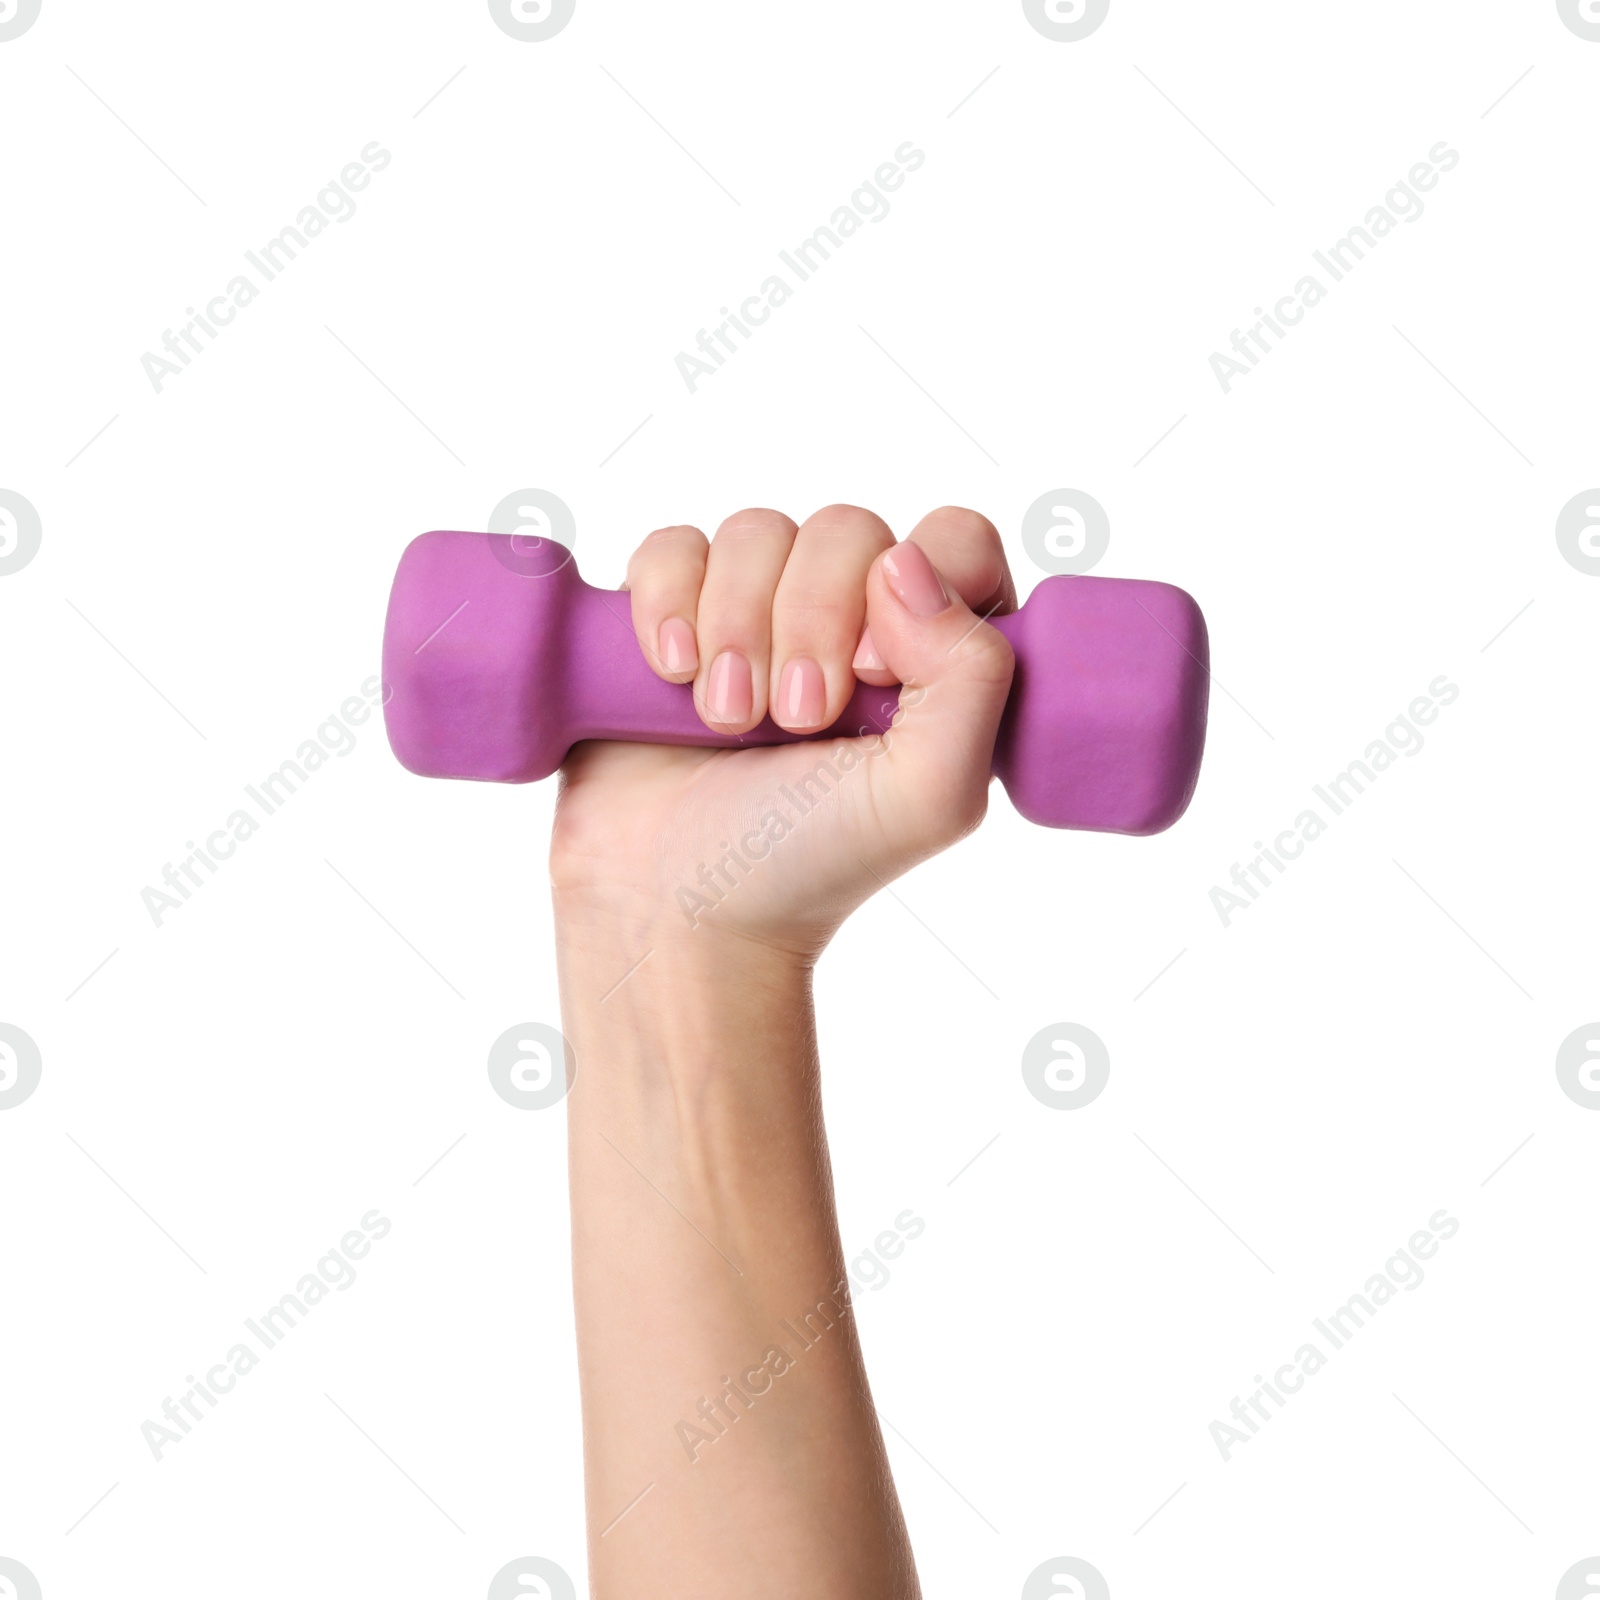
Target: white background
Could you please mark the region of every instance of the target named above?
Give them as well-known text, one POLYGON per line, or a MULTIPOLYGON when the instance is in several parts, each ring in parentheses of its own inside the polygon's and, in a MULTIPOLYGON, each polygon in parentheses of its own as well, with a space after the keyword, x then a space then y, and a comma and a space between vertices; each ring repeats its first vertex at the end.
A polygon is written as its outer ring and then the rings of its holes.
POLYGON ((489 1088, 486 1050, 512 1024, 558 1020, 543 862, 553 790, 426 782, 401 771, 374 722, 158 929, 139 897, 376 671, 387 584, 404 541, 427 527, 477 528, 518 487, 543 487, 573 508, 584 575, 613 585, 643 532, 757 505, 867 504, 901 532, 942 502, 985 509, 1031 588, 1021 514, 1052 487, 1092 493, 1112 519, 1102 574, 1177 582, 1207 611, 1216 673, 1207 759, 1190 813, 1154 840, 1049 832, 1020 822, 998 789, 986 828, 861 911, 822 964, 818 1004, 845 1245, 854 1255, 908 1206, 928 1224, 859 1315, 928 1596, 1013 1596, 1049 1557, 1091 1561, 1122 1596, 1546 1595, 1596 1548, 1595 1149, 1600 1119, 1557 1086, 1557 1046, 1596 1015, 1594 650, 1600 585, 1557 551, 1556 513, 1596 480, 1595 45, 1565 26, 1555 5, 1114 4, 1092 38, 1051 43, 1010 3, 647 6, 583 0, 558 38, 516 43, 477 5, 45 4, 37 24, 0 48, 4 303, 0 483, 38 508, 41 553, 0 585, 5 820, 0 1017, 38 1042, 43 1082, 0 1120, 0 1554, 27 1564, 47 1596, 482 1595, 502 1564, 531 1553, 584 1573, 561 1111, 514 1111, 489 1088), (735 359, 691 396, 672 360, 908 139, 927 162, 735 359), (158 1464, 139 1430, 373 1207, 394 1223, 361 1268, 158 1464), (158 395, 139 362, 373 139, 394 159, 327 231, 158 395), (1460 165, 1228 396, 1207 361, 1444 139, 1460 165), (1227 1464, 1207 1430, 1442 1207, 1460 1233, 1227 1464), (1443 673, 1461 694, 1403 758, 1226 929, 1207 897, 1443 673), (1062 1020, 1093 1028, 1112 1054, 1108 1089, 1078 1112, 1038 1104, 1018 1068, 1027 1040, 1062 1020))

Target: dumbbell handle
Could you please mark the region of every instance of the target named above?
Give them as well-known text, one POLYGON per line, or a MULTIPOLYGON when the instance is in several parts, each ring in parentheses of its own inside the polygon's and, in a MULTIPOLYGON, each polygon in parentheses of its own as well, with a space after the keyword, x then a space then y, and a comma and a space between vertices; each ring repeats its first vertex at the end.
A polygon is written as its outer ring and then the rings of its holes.
MULTIPOLYGON (((751 747, 877 734, 887 730, 899 704, 901 685, 879 688, 857 682, 841 717, 828 728, 800 733, 783 728, 768 717, 742 735, 721 734, 705 725, 694 702, 692 686, 666 683, 651 669, 632 627, 630 593, 596 588, 584 583, 574 593, 571 616, 574 632, 582 637, 586 670, 576 684, 569 679, 568 716, 586 731, 580 737, 717 748, 751 747)), ((995 618, 1003 632, 1009 618, 995 618)))
MULTIPOLYGON (((579 577, 569 552, 547 540, 440 531, 414 540, 402 557, 391 597, 384 644, 387 727, 401 763, 420 774, 515 782, 536 780, 554 771, 574 742, 596 739, 732 748, 878 734, 890 729, 902 690, 858 684, 839 720, 821 732, 797 735, 766 719, 744 735, 718 734, 701 722, 690 686, 666 683, 650 669, 633 631, 630 595, 591 587, 579 577)), ((1042 581, 1019 612, 991 620, 1013 646, 1018 665, 996 745, 994 767, 1023 815, 1048 825, 1142 834, 1161 830, 1181 815, 1194 788, 1203 747, 1209 674, 1204 620, 1191 597, 1168 584, 1059 575, 1042 581)))

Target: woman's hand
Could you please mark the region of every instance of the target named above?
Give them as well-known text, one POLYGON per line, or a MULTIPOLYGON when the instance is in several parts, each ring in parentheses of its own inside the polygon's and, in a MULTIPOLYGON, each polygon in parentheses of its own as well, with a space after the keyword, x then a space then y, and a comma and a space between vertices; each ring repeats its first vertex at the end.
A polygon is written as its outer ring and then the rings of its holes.
POLYGON ((574 1268, 593 1593, 735 1600, 760 1592, 777 1600, 917 1600, 915 1567, 864 1373, 834 1210, 810 991, 810 964, 844 917, 882 883, 971 830, 984 814, 996 730, 1012 677, 1011 648, 982 617, 1015 604, 996 529, 973 511, 934 511, 902 545, 871 512, 835 505, 797 525, 775 511, 745 511, 725 521, 712 542, 688 526, 652 533, 629 564, 633 626, 657 675, 687 685, 708 728, 738 735, 771 717, 795 732, 826 729, 840 717, 857 681, 903 687, 897 724, 886 734, 725 751, 597 741, 577 746, 565 765, 552 846, 564 1029, 578 1067, 567 1101, 574 1268))
POLYGON ((985 813, 993 744, 1014 668, 1010 646, 983 618, 1015 607, 1013 584, 994 525, 975 512, 947 507, 927 515, 903 544, 868 510, 837 504, 799 525, 775 510, 747 510, 727 519, 711 541, 687 525, 656 530, 633 555, 628 574, 634 629, 651 668, 669 682, 689 683, 706 726, 733 735, 754 729, 765 716, 798 733, 832 726, 857 684, 904 685, 896 725, 887 733, 738 751, 592 742, 576 747, 565 765, 550 858, 559 914, 618 920, 654 940, 708 926, 810 961, 850 912, 888 880, 972 830, 985 813))

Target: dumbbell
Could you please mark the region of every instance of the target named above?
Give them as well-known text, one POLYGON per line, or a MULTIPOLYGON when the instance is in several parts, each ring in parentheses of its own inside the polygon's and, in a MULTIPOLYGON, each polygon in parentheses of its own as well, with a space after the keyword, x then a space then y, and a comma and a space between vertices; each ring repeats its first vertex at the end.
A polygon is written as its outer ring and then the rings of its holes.
MULTIPOLYGON (((629 594, 592 587, 580 578, 570 551, 556 541, 516 535, 434 530, 413 540, 401 556, 389 601, 383 651, 386 726, 392 749, 404 767, 420 775, 518 783, 550 776, 578 740, 603 739, 724 748, 883 734, 896 716, 900 690, 858 684, 839 721, 820 733, 794 734, 767 719, 745 735, 719 735, 699 720, 690 685, 669 684, 654 675, 634 635, 629 594)), ((1053 575, 1043 580, 1017 612, 992 619, 1016 652, 1016 672, 995 748, 994 769, 1021 815, 1042 825, 1140 835, 1159 832, 1178 820, 1193 793, 1203 750, 1209 687, 1208 646, 1204 617, 1188 593, 1162 582, 1053 575)))

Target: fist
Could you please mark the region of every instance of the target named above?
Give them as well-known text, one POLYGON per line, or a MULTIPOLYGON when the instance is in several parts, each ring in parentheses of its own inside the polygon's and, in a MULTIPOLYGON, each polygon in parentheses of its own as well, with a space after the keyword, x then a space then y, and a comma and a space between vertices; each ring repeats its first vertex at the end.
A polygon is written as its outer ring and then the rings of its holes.
POLYGON ((650 534, 627 568, 633 627, 646 662, 668 682, 691 685, 698 714, 718 734, 745 734, 767 717, 794 733, 820 732, 839 720, 857 682, 902 687, 896 723, 885 733, 743 750, 708 750, 616 744, 580 744, 566 762, 551 852, 558 901, 598 902, 648 924, 657 938, 714 926, 813 954, 855 906, 900 872, 970 831, 984 816, 995 736, 1013 675, 1010 645, 984 619, 1015 607, 1015 590, 994 525, 976 512, 946 507, 925 517, 902 544, 872 512, 843 505, 824 508, 800 525, 775 510, 747 510, 725 520, 710 540, 697 528, 673 525, 650 534))

